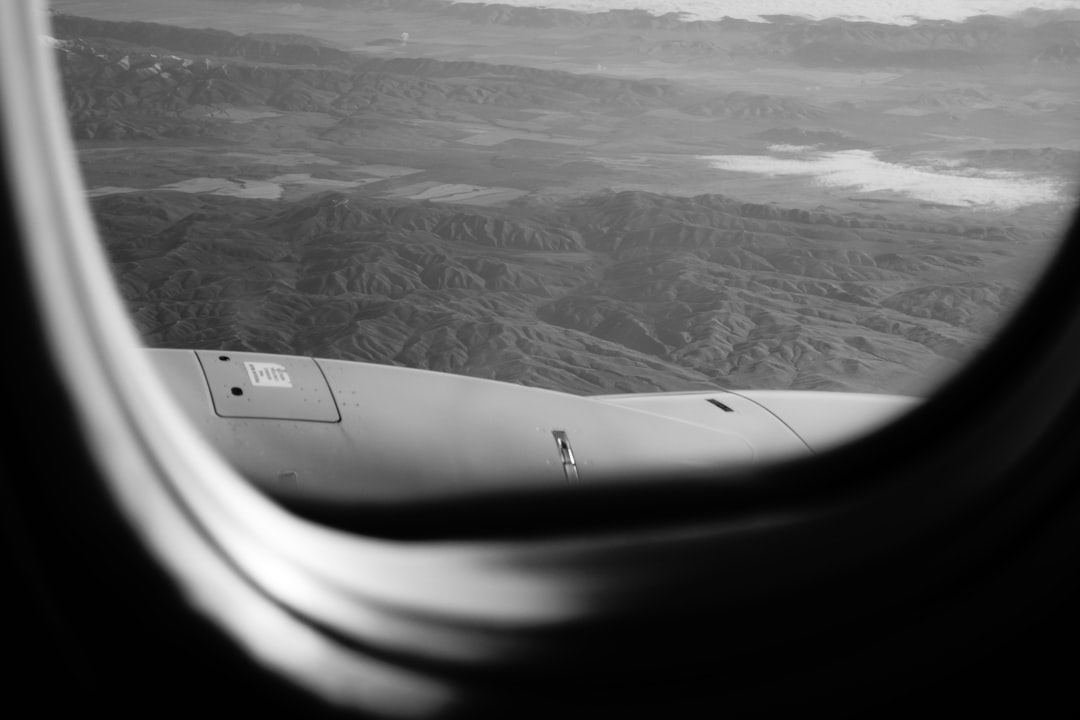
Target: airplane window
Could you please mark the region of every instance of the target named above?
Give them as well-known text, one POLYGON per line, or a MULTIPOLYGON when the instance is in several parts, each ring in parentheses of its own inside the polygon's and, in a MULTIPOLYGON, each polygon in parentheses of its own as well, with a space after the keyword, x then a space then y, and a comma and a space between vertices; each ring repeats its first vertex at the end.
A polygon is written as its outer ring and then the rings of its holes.
MULTIPOLYGON (((981 348, 1013 310, 1055 249, 1074 201, 1080 158, 1080 81, 1075 72, 1080 6, 1078 1, 835 3, 614 0, 511 0, 498 4, 419 0, 393 4, 368 0, 236 1, 52 0, 52 36, 89 203, 132 318, 147 346, 205 351, 202 369, 220 352, 314 356, 334 393, 318 401, 348 411, 344 360, 426 370, 607 399, 610 407, 634 408, 709 427, 746 416, 739 400, 780 419, 813 451, 884 411, 864 394, 925 395, 981 348), (858 392, 823 412, 819 396, 760 391, 858 392), (692 406, 659 393, 705 393, 692 406), (815 439, 824 414, 831 430, 815 439)), ((762 433, 733 440, 724 457, 767 456, 785 444, 762 433)), ((552 477, 564 475, 553 433, 563 432, 578 456, 581 432, 554 424, 541 427, 552 477)), ((379 383, 439 391, 426 380, 385 373, 379 383)), ((238 403, 257 402, 234 381, 221 380, 238 403)))
MULTIPOLYGON (((1073 2, 1014 12, 988 0, 967 20, 965 3, 908 6, 917 17, 805 18, 771 2, 754 4, 769 17, 711 17, 657 15, 654 5, 599 13, 584 0, 572 10, 418 0, 285 3, 90 0, 56 4, 50 32, 29 3, 0 3, 6 198, 14 210, 7 291, 20 362, 5 462, 29 460, 4 488, 16 591, 50 606, 20 625, 41 649, 48 633, 94 641, 65 658, 35 651, 27 677, 53 687, 64 668, 132 703, 132 688, 194 706, 220 694, 273 710, 290 679, 325 704, 391 717, 427 717, 476 705, 506 715, 632 709, 642 717, 702 699, 730 714, 840 702, 848 709, 947 706, 911 688, 941 680, 964 709, 992 683, 1019 707, 1075 695, 1057 656, 1075 632, 1074 612, 1080 289, 1068 277, 1080 244, 1066 243, 1025 306, 1020 297, 1050 256, 1074 186, 1073 2), (968 358, 973 360, 929 402, 886 432, 825 456, 745 473, 716 471, 718 457, 741 463, 828 448, 838 427, 859 428, 888 393, 913 392, 968 358), (577 495, 545 490, 393 505, 434 489, 505 486, 539 472, 577 495), (677 358, 644 340, 711 306, 712 336, 677 358), (379 501, 344 519, 299 500, 284 508, 240 479, 246 473, 278 493, 379 501), (705 386, 636 383, 735 357, 746 342, 763 349, 705 386), (874 356, 904 367, 912 384, 863 386, 874 356), (891 356, 870 339, 907 328, 926 350, 891 356), (848 339, 841 356, 810 371, 828 336, 848 339), (351 363, 347 347, 395 350, 389 361, 351 363), (69 129, 44 72, 64 74, 69 129), (598 477, 630 479, 641 472, 649 487, 589 488, 598 477), (116 284, 89 232, 88 207, 96 217, 116 284), (121 292, 147 345, 142 355, 121 310, 121 292), (69 128, 83 161, 84 187, 74 180, 69 128), (801 101, 822 113, 775 120, 801 101), (708 483, 686 482, 670 470, 710 472, 708 483), (1014 306, 1019 319, 988 340, 1014 306), (199 427, 225 452, 208 452, 199 427), (584 330, 556 310, 590 320, 584 330)), ((82 705, 107 695, 66 693, 82 705)))

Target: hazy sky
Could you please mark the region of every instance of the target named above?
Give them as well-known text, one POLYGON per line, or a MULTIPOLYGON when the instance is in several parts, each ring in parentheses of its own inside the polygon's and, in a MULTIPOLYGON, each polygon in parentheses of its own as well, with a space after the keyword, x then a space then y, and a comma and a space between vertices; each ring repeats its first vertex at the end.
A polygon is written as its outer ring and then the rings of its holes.
MULTIPOLYGON (((679 11, 687 12, 695 19, 718 19, 727 16, 749 19, 755 19, 762 15, 779 14, 801 15, 816 18, 841 17, 891 23, 910 23, 913 17, 958 20, 981 14, 1009 15, 1028 8, 1053 9, 1071 8, 1080 10, 1080 0, 490 0, 499 3, 521 6, 560 8, 592 12, 617 8, 642 9, 658 14, 679 11)), ((479 0, 459 0, 463 2, 476 2, 479 0)))

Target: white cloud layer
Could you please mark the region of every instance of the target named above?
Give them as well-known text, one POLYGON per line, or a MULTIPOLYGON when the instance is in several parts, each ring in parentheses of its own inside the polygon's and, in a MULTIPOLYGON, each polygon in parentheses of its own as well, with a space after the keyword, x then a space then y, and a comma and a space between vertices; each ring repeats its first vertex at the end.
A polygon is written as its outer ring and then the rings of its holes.
POLYGON ((985 171, 935 170, 931 168, 884 162, 868 150, 848 150, 835 152, 814 153, 802 158, 753 155, 702 156, 714 169, 774 176, 807 176, 813 178, 812 184, 825 187, 850 188, 857 192, 894 192, 925 201, 958 206, 989 207, 1010 210, 1029 205, 1063 200, 1065 188, 1057 181, 1003 171, 985 171))
MULTIPOLYGON (((817 0, 810 2, 803 0, 490 0, 503 4, 527 7, 542 7, 575 10, 583 12, 600 12, 618 8, 644 10, 657 15, 673 12, 686 12, 687 19, 716 20, 725 16, 755 20, 764 15, 783 14, 803 16, 818 19, 836 17, 896 24, 911 24, 917 18, 959 20, 979 14, 1010 15, 1029 8, 1048 9, 1080 9, 1080 0, 872 0, 817 0)), ((480 0, 458 0, 462 2, 476 2, 480 0)))

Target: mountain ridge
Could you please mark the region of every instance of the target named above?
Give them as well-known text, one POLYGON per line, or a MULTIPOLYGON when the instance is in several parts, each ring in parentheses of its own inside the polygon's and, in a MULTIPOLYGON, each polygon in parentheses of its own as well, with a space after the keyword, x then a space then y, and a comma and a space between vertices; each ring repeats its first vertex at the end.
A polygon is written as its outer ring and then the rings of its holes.
MULTIPOLYGON (((1066 73, 1055 68, 1046 88, 1020 85, 1032 61, 1019 37, 1059 43, 1073 31, 990 21, 899 30, 854 23, 720 23, 724 45, 684 45, 697 63, 672 80, 651 78, 653 44, 701 34, 618 32, 606 50, 630 64, 609 74, 588 45, 592 30, 573 39, 574 63, 507 64, 525 34, 509 32, 460 61, 456 42, 430 44, 432 57, 403 57, 417 43, 350 52, 288 32, 247 35, 56 16, 53 43, 101 237, 138 329, 149 345, 289 353, 427 368, 586 394, 731 388, 785 388, 914 393, 969 357, 1021 300, 1025 281, 1052 239, 1041 205, 1012 214, 914 202, 897 193, 821 192, 803 177, 766 182, 710 165, 715 153, 801 162, 807 144, 836 149, 883 147, 882 161, 987 178, 1015 167, 1057 177, 1074 156, 1052 145, 1071 111, 1066 73), (867 47, 865 63, 913 52, 934 66, 952 57, 977 57, 996 37, 1019 71, 1004 83, 987 71, 974 82, 910 75, 806 70, 797 64, 802 48, 867 47), (968 109, 987 137, 960 137, 943 109, 968 109), (1038 126, 1040 148, 1024 147, 1010 124, 1038 126), (745 90, 757 81, 793 96, 745 90), (937 36, 937 55, 919 50, 937 36)), ((520 51, 525 59, 554 47, 545 40, 520 51)), ((467 12, 518 22, 497 7, 467 12)))
POLYGON ((972 269, 985 273, 1000 262, 984 250, 997 244, 969 226, 941 224, 933 238, 899 221, 877 221, 873 240, 806 240, 801 229, 829 219, 843 224, 864 219, 777 210, 764 219, 737 215, 739 208, 756 215, 754 206, 721 197, 671 198, 633 191, 534 210, 533 227, 577 227, 580 239, 550 245, 507 242, 506 224, 519 223, 513 212, 362 200, 332 192, 288 204, 149 191, 95 199, 94 205, 123 292, 143 337, 152 345, 298 353, 458 372, 579 393, 686 390, 713 387, 772 387, 896 391, 916 373, 958 362, 1018 302, 1019 285, 1002 277, 972 278, 972 269), (697 224, 717 240, 710 243, 639 243, 631 240, 659 216, 694 211, 719 219, 730 214, 755 231, 697 224), (169 205, 173 196, 184 209, 171 214, 136 211, 169 205), (934 253, 932 274, 924 267, 934 253))

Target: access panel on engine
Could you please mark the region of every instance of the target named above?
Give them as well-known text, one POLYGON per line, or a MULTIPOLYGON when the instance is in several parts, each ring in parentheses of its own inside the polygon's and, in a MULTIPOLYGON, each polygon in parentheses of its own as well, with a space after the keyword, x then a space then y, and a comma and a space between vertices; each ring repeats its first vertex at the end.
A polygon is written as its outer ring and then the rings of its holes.
POLYGON ((203 370, 216 412, 220 417, 336 422, 340 421, 340 415, 326 380, 317 364, 311 358, 268 355, 254 353, 210 351, 195 351, 203 370))

